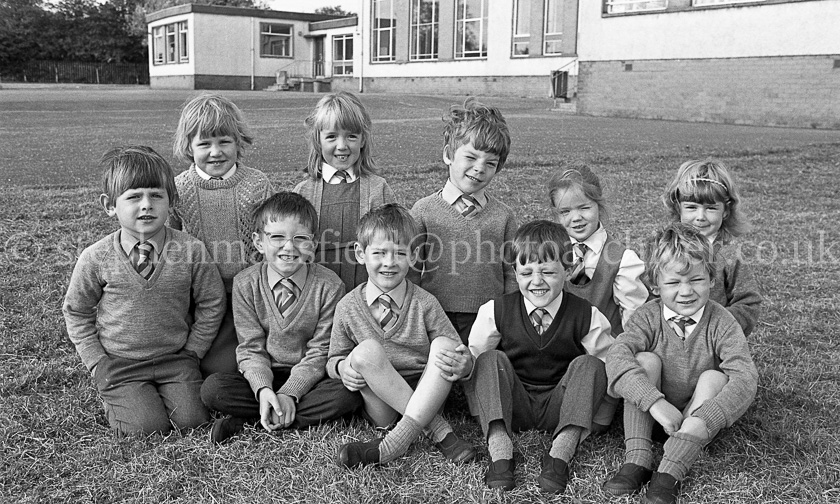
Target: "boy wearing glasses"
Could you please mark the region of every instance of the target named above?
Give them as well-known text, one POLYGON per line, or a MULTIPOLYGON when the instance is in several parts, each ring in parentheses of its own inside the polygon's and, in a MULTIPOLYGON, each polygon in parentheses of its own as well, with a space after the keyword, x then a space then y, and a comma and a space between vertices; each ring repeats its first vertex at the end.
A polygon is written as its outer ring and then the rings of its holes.
POLYGON ((201 397, 206 406, 226 415, 213 423, 211 442, 220 443, 241 431, 246 423, 258 420, 267 431, 306 427, 354 412, 361 404, 361 394, 346 389, 340 380, 324 378, 335 306, 345 293, 344 285, 337 275, 323 266, 312 263, 318 216, 312 204, 301 195, 290 192, 280 192, 269 198, 255 210, 253 241, 256 248, 264 257, 263 262, 250 267, 237 274, 233 282, 232 303, 238 343, 236 354, 239 373, 216 373, 208 377, 201 388, 201 397))

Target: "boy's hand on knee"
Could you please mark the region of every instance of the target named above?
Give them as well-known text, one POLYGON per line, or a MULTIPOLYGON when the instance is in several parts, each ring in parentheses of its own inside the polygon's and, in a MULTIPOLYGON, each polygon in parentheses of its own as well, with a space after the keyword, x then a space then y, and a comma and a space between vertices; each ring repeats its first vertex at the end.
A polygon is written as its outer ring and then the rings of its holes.
POLYGON ((435 364, 441 371, 441 376, 447 380, 453 382, 467 376, 471 372, 473 365, 473 360, 468 348, 463 343, 453 350, 443 349, 436 355, 435 364))
POLYGON ((347 389, 353 392, 359 391, 367 386, 366 382, 363 376, 355 370, 347 359, 343 359, 338 366, 338 373, 342 380, 342 382, 347 389))
POLYGON ((678 409, 662 397, 652 405, 649 411, 651 415, 664 429, 669 436, 680 429, 683 419, 682 413, 678 409))

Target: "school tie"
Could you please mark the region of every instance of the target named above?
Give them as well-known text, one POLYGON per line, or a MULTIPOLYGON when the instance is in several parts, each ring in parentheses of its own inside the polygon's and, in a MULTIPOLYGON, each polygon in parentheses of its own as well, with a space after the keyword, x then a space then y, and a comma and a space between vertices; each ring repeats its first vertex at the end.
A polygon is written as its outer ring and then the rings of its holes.
POLYGON ((478 208, 478 201, 473 196, 466 194, 461 194, 460 198, 465 208, 461 212, 462 217, 467 217, 475 212, 478 208))
POLYGON ((339 170, 333 175, 339 179, 338 182, 339 184, 348 182, 349 177, 348 173, 344 170, 339 170))
POLYGON ((288 278, 283 278, 275 286, 275 297, 281 316, 285 317, 291 307, 292 307, 300 293, 300 289, 288 278))
POLYGON ((692 318, 679 315, 670 318, 669 321, 674 322, 677 326, 677 330, 674 332, 679 336, 681 340, 685 340, 686 335, 685 331, 686 327, 694 325, 696 322, 692 318))
POLYGON ((396 312, 393 300, 386 293, 379 296, 378 300, 382 313, 379 322, 381 328, 385 331, 389 330, 396 324, 398 316, 396 312))
POLYGON ((531 312, 530 317, 536 331, 541 336, 545 330, 546 326, 545 322, 547 318, 549 318, 548 312, 542 308, 536 308, 531 312))
POLYGON ((575 259, 572 265, 572 269, 569 275, 569 281, 575 285, 586 285, 590 280, 590 279, 585 272, 584 258, 588 249, 588 246, 581 242, 573 244, 575 259))
POLYGON ((151 260, 151 254, 153 250, 152 244, 146 241, 136 244, 133 250, 133 265, 135 269, 144 279, 148 279, 154 271, 154 265, 151 260))

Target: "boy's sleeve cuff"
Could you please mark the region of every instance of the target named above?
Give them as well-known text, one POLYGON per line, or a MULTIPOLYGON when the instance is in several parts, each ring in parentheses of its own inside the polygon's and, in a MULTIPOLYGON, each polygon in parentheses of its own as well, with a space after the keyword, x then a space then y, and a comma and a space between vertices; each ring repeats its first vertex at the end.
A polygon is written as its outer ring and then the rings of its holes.
POLYGON ((709 433, 713 434, 719 431, 727 425, 726 417, 722 409, 713 401, 707 401, 690 415, 699 418, 703 420, 709 433))
POLYGON ((249 370, 242 373, 250 385, 255 397, 259 400, 259 390, 265 387, 273 390, 273 373, 269 370, 249 370))

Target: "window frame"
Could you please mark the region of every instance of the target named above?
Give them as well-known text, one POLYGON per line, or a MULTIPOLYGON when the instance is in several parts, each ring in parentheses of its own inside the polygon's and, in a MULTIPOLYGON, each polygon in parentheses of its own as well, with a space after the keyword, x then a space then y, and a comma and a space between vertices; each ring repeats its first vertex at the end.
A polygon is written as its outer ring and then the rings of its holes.
POLYGON ((290 59, 294 57, 294 25, 285 23, 260 22, 259 31, 259 36, 260 58, 267 58, 271 59, 278 58, 286 58, 290 59), (278 40, 287 42, 280 46, 286 50, 281 54, 277 54, 273 51, 267 53, 266 47, 276 47, 275 42, 278 40), (288 33, 271 31, 274 29, 283 29, 288 31, 288 33), (271 40, 276 36, 277 40, 271 40))
POLYGON ((338 35, 333 35, 333 50, 332 75, 337 76, 352 76, 353 72, 354 54, 353 55, 354 34, 340 34, 338 35), (336 58, 338 43, 342 48, 342 52, 343 59, 336 58), (348 41, 349 43, 349 59, 347 58, 348 54, 348 41))
POLYGON ((511 57, 516 58, 527 58, 530 54, 530 12, 532 0, 514 0, 513 5, 513 19, 512 34, 511 57), (519 33, 520 26, 520 16, 523 6, 525 7, 524 11, 528 13, 525 25, 523 29, 527 29, 527 33, 519 33), (524 47, 524 52, 517 53, 517 46, 524 47))
POLYGON ((660 12, 668 9, 668 0, 605 0, 605 10, 606 14, 625 14, 647 12, 660 12))
POLYGON ((456 0, 455 5, 456 10, 455 15, 455 31, 454 58, 457 60, 465 60, 486 59, 488 56, 487 44, 488 40, 488 31, 486 26, 488 22, 489 0, 477 0, 481 6, 481 10, 480 17, 476 17, 466 18, 467 7, 470 0, 456 0), (467 50, 466 46, 468 30, 467 25, 478 23, 479 45, 479 49, 475 49, 467 50))
POLYGON ((150 50, 152 57, 152 62, 154 66, 189 63, 189 23, 187 19, 173 22, 152 27, 152 46, 150 50))
POLYGON ((409 61, 433 61, 439 59, 439 26, 440 0, 410 0, 410 36, 409 61), (423 4, 432 4, 432 17, 431 21, 421 21, 420 15, 423 4), (430 47, 428 52, 425 52, 425 48, 421 48, 421 32, 425 32, 426 42, 430 41, 430 47))
POLYGON ((562 50, 563 34, 563 2, 560 0, 544 0, 543 38, 542 54, 548 56, 557 56, 563 54, 562 50), (554 9, 557 15, 557 26, 553 27, 555 30, 559 29, 560 31, 549 31, 550 27, 549 25, 552 20, 549 15, 550 9, 554 9), (554 49, 549 50, 549 46, 554 49))
POLYGON ((396 59, 396 21, 394 5, 394 0, 373 0, 371 4, 372 11, 371 34, 371 63, 377 63, 394 62, 396 59), (387 45, 388 53, 386 54, 381 51, 383 47, 381 43, 383 37, 387 37, 387 45), (388 26, 383 27, 379 25, 380 20, 388 19, 390 22, 388 26), (390 15, 387 17, 382 16, 383 8, 387 5, 390 15))

